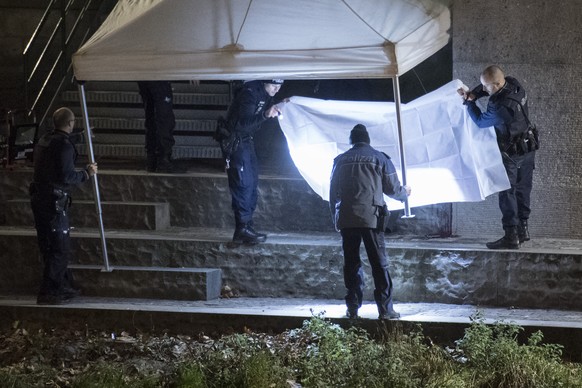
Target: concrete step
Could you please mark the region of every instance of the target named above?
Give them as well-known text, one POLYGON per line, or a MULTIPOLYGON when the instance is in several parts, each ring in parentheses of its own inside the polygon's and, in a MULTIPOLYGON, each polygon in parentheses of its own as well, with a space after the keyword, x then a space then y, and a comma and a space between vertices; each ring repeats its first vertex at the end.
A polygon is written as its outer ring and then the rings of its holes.
MULTIPOLYGON (((176 93, 181 92, 188 93, 186 92, 212 94, 228 94, 230 89, 228 81, 202 81, 197 85, 187 82, 174 81, 172 84, 173 91, 176 93)), ((138 86, 137 82, 131 81, 89 81, 85 83, 85 91, 131 91, 138 92, 138 86)))
MULTIPOLYGON (((385 240, 396 301, 402 303, 444 303, 519 308, 550 308, 582 311, 582 290, 579 286, 579 278, 582 271, 582 241, 561 241, 541 239, 526 244, 519 250, 487 250, 483 241, 454 238, 433 240, 395 238, 385 240)), ((164 231, 146 232, 107 231, 107 240, 110 266, 180 268, 221 268, 223 282, 244 297, 323 298, 342 299, 345 293, 342 274, 343 258, 339 233, 270 233, 266 243, 250 246, 231 243, 232 231, 206 228, 173 228, 164 231)), ((0 228, 0 251, 6 257, 20 264, 5 267, 0 276, 0 292, 32 292, 41 270, 34 229, 0 228)), ((77 229, 72 234, 73 264, 101 265, 101 239, 96 231, 77 229)), ((364 296, 372 300, 372 278, 368 262, 364 259, 363 266, 368 287, 364 296)), ((361 257, 367 257, 362 246, 361 257)))
MULTIPOLYGON (((97 159, 105 157, 108 158, 128 158, 141 159, 145 160, 146 152, 143 144, 94 144, 94 154, 97 159)), ((172 156, 175 159, 219 159, 223 157, 219 145, 194 145, 182 146, 178 145, 173 147, 172 156)), ((78 147, 79 155, 88 155, 87 146, 81 143, 78 147)))
POLYGON ((57 327, 68 327, 83 332, 87 327, 109 333, 123 331, 164 335, 191 335, 195 333, 205 333, 216 337, 224 333, 252 331, 256 332, 277 333, 298 328, 315 314, 321 314, 335 324, 345 328, 357 327, 366 330, 370 335, 385 338, 387 331, 396 330, 401 333, 416 332, 420 326, 424 335, 436 344, 445 346, 461 338, 471 323, 471 316, 479 311, 488 325, 498 322, 511 323, 524 328, 524 336, 541 330, 546 344, 560 344, 564 346, 562 354, 565 360, 580 362, 582 353, 582 312, 553 309, 521 309, 493 308, 485 306, 436 303, 397 303, 394 308, 402 314, 400 320, 387 322, 377 320, 377 309, 372 301, 366 300, 359 312, 360 319, 354 321, 345 317, 345 302, 341 299, 285 298, 223 298, 211 301, 179 301, 154 299, 79 297, 69 304, 57 306, 37 306, 35 295, 1 295, 0 300, 0 325, 7 328, 18 322, 24 327, 41 327, 49 331, 57 327))
POLYGON ((219 298, 222 286, 221 279, 221 270, 217 268, 179 268, 157 267, 119 266, 111 267, 109 271, 104 271, 103 266, 91 265, 77 265, 73 264, 68 267, 72 270, 73 277, 77 286, 81 289, 84 296, 91 296, 125 298, 141 298, 179 300, 202 300, 207 301, 219 298))
MULTIPOLYGON (((133 131, 139 131, 139 133, 145 133, 145 120, 143 117, 135 118, 101 117, 90 117, 90 125, 95 134, 99 134, 105 131, 118 131, 122 132, 133 131)), ((175 132, 195 132, 214 133, 216 126, 216 120, 176 120, 175 132)), ((79 129, 83 127, 82 119, 78 117, 76 125, 79 129)))
MULTIPOLYGON (((135 202, 101 201, 103 221, 106 228, 115 229, 148 230, 159 230, 168 228, 170 224, 170 215, 169 204, 165 202, 135 202)), ((13 199, 0 204, 0 225, 11 226, 34 226, 34 220, 28 199, 13 199)), ((98 216, 94 201, 86 200, 74 200, 70 213, 70 221, 72 227, 98 227, 98 216)))
MULTIPOLYGON (((226 94, 190 93, 176 92, 173 95, 173 104, 176 109, 185 109, 179 106, 190 106, 194 105, 203 106, 222 106, 225 110, 230 102, 230 96, 226 94)), ((108 90, 104 91, 86 91, 86 100, 89 107, 94 104, 112 104, 110 105, 122 104, 142 105, 142 99, 138 91, 111 91, 108 90)), ((79 95, 77 91, 66 91, 62 93, 62 101, 69 102, 78 103, 80 99, 79 95)))
MULTIPOLYGON (((139 145, 144 148, 145 144, 145 133, 138 134, 116 133, 95 133, 95 135, 92 139, 94 144, 117 145, 139 145)), ((214 139, 210 133, 205 136, 179 136, 174 135, 175 146, 203 146, 218 147, 218 143, 214 139)))
MULTIPOLYGON (((185 162, 184 166, 189 168, 186 174, 155 174, 147 173, 143 170, 110 169, 100 168, 98 178, 102 201, 139 202, 169 202, 171 225, 179 227, 193 227, 216 228, 232 230, 234 222, 231 206, 231 199, 226 172, 217 168, 201 170, 201 162, 196 161, 191 163, 185 162)), ((283 232, 334 232, 328 204, 314 192, 299 174, 290 176, 261 175, 259 180, 257 208, 253 219, 257 228, 283 232)), ((449 219, 442 216, 449 205, 443 204, 414 209, 415 218, 406 220, 400 218, 401 212, 397 211, 391 212, 390 230, 419 236, 434 235, 451 227, 449 219)), ((0 182, 3 188, 0 192, 0 201, 4 200, 28 198, 27 188, 32 179, 32 170, 23 168, 16 171, 0 170, 0 182)), ((74 200, 93 200, 93 190, 91 184, 80 185, 72 194, 74 200)), ((104 157, 123 149, 110 145, 96 145, 95 150, 98 162, 104 157)), ((206 158, 221 158, 219 148, 201 148, 206 158)), ((131 149, 136 156, 145 160, 145 151, 143 146, 135 146, 131 149)), ((173 156, 180 159, 182 148, 177 147, 173 156)), ((191 152, 195 147, 186 147, 183 152, 191 152)))
MULTIPOLYGON (((109 106, 88 106, 89 120, 93 117, 116 117, 122 119, 144 119, 144 110, 141 105, 135 104, 134 105, 123 107, 113 105, 109 106)), ((176 120, 216 120, 220 117, 226 115, 226 109, 221 106, 198 107, 198 110, 191 107, 184 106, 185 108, 176 107, 173 109, 176 120)), ((71 104, 71 109, 75 114, 77 118, 81 118, 82 114, 80 107, 71 104)))

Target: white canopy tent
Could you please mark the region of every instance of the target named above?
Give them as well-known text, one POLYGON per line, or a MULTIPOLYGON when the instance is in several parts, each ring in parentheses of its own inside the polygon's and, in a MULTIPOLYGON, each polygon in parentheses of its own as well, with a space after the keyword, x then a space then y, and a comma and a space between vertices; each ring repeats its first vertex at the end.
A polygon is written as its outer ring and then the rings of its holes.
MULTIPOLYGON (((100 29, 72 56, 75 78, 80 81, 196 80, 305 79, 393 78, 402 172, 402 184, 406 184, 405 160, 403 147, 398 77, 444 47, 448 43, 450 23, 449 0, 165 0, 120 0, 100 29)), ((94 162, 84 88, 81 81, 79 87, 90 158, 94 162)), ((100 222, 105 269, 109 271, 97 181, 94 175, 94 189, 100 222)), ((404 215, 411 216, 406 202, 404 215)))
POLYGON ((402 75, 444 46, 449 41, 450 13, 445 0, 172 0, 120 0, 110 15, 99 29, 73 56, 74 73, 78 80, 231 80, 281 78, 287 79, 324 78, 384 78, 402 75))

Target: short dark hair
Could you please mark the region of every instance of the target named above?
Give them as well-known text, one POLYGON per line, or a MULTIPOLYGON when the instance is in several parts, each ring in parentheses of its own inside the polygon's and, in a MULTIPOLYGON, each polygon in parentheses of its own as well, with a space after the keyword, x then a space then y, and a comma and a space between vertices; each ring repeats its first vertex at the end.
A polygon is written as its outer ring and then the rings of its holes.
POLYGON ((366 127, 362 124, 358 124, 353 127, 353 128, 350 133, 350 144, 361 143, 371 144, 370 143, 370 138, 366 127))

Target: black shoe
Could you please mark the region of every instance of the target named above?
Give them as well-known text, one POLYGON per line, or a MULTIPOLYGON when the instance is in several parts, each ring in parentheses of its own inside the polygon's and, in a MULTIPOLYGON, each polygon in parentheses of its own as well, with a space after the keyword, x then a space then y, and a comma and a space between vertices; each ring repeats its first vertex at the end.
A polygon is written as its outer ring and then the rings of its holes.
POLYGON ((157 160, 156 156, 152 156, 148 155, 146 161, 146 171, 151 172, 156 172, 157 164, 157 160))
POLYGON ((257 232, 253 227, 252 224, 247 224, 247 229, 253 234, 254 234, 259 242, 265 242, 267 238, 267 236, 266 234, 257 232))
POLYGON ((517 228, 517 232, 519 243, 522 243, 526 241, 530 241, 530 237, 528 227, 528 222, 526 219, 522 219, 518 225, 517 228))
POLYGON ((64 295, 59 295, 41 294, 43 295, 38 295, 36 304, 41 305, 61 305, 70 303, 72 298, 71 297, 67 297, 64 295))
POLYGON ((61 294, 66 298, 72 298, 79 297, 81 294, 81 290, 71 287, 66 287, 62 289, 61 294))
POLYGON ((399 319, 400 317, 400 313, 396 312, 395 310, 391 310, 391 311, 379 314, 379 320, 386 320, 399 319))
POLYGON ((492 249, 519 249, 519 240, 517 236, 517 235, 512 236, 508 236, 506 235, 498 240, 491 242, 486 243, 487 248, 492 249))
POLYGON ((170 160, 166 158, 161 158, 157 160, 156 172, 161 173, 185 173, 185 169, 179 167, 170 160))
POLYGON ((258 237, 256 233, 254 233, 245 226, 237 228, 234 233, 233 238, 233 242, 238 243, 253 245, 257 244, 261 242, 258 237))
POLYGON ((358 310, 355 310, 347 309, 346 313, 346 317, 349 319, 357 319, 358 317, 358 310))

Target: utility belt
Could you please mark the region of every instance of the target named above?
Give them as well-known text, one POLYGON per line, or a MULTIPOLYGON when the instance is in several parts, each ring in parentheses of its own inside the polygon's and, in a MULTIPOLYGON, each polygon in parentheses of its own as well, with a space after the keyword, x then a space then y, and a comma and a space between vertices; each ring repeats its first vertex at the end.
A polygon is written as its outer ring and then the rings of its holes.
POLYGON ((505 153, 509 156, 514 156, 516 155, 520 156, 535 151, 539 149, 539 139, 537 130, 535 126, 530 128, 523 133, 517 136, 514 136, 509 142, 503 141, 498 140, 498 144, 500 149, 502 153, 505 153))
POLYGON ((72 199, 67 191, 56 187, 52 185, 40 184, 32 182, 29 187, 29 194, 32 196, 33 200, 37 200, 43 202, 54 204, 55 211, 59 212, 66 211, 70 206, 72 202, 72 199))

